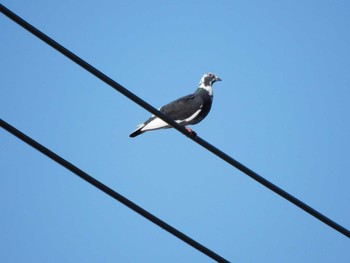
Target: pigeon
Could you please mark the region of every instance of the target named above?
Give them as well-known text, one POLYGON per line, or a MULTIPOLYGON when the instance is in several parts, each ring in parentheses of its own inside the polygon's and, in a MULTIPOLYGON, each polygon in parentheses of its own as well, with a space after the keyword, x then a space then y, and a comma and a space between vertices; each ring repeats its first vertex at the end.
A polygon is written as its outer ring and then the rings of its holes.
MULTIPOLYGON (((196 124, 203 120, 207 115, 210 111, 213 99, 213 91, 212 86, 214 82, 221 81, 221 79, 212 73, 208 73, 203 75, 200 81, 197 89, 194 93, 180 98, 160 108, 159 111, 171 118, 179 124, 183 126, 188 130, 190 134, 192 133, 196 134, 189 128, 185 126, 188 125, 196 124)), ((153 115, 148 120, 143 123, 138 125, 136 130, 132 132, 129 136, 133 138, 147 131, 148 131, 166 128, 171 128, 171 126, 157 116, 153 115)))

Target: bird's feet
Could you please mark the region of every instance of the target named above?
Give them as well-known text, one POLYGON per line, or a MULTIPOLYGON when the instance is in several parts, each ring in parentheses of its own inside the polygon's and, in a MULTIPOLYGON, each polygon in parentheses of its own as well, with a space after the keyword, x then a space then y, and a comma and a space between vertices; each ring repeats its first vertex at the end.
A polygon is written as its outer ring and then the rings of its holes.
POLYGON ((189 134, 188 136, 192 138, 195 138, 197 136, 196 132, 191 129, 192 128, 186 127, 185 126, 186 130, 190 133, 189 134))

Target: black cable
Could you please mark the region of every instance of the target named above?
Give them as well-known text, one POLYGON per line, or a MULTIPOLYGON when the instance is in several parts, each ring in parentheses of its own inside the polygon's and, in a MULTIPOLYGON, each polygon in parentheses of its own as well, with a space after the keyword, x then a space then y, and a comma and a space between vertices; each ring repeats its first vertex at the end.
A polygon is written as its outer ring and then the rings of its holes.
POLYGON ((279 195, 297 206, 321 221, 349 238, 350 238, 350 231, 332 220, 285 191, 267 180, 234 159, 198 136, 193 136, 185 128, 174 121, 134 94, 82 59, 43 33, 2 5, 0 5, 0 11, 12 20, 52 47, 88 71, 92 74, 136 103, 148 111, 157 116, 179 131, 211 152, 263 185, 279 195))
POLYGON ((115 191, 91 176, 61 157, 31 138, 20 131, 8 123, 1 119, 0 120, 0 126, 10 133, 23 141, 62 166, 69 170, 84 180, 97 188, 134 211, 178 238, 185 242, 189 245, 203 253, 209 257, 219 262, 230 262, 214 252, 168 224, 155 216, 141 207, 134 203, 115 191))

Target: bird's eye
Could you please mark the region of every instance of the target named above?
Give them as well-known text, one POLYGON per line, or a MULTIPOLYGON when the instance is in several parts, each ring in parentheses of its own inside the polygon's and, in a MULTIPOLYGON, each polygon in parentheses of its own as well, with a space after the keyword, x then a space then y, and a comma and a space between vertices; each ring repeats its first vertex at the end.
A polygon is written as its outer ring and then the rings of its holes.
POLYGON ((211 73, 208 74, 209 77, 213 77, 214 75, 211 73))

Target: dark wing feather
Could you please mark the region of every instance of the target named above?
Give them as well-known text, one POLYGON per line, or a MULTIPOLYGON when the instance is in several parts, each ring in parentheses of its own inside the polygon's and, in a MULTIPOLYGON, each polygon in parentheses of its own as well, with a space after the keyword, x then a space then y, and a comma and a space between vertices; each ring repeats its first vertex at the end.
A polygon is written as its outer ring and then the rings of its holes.
POLYGON ((192 94, 185 96, 178 99, 160 108, 160 111, 165 114, 172 118, 174 120, 183 120, 193 115, 202 105, 202 100, 197 97, 193 94, 192 94))

